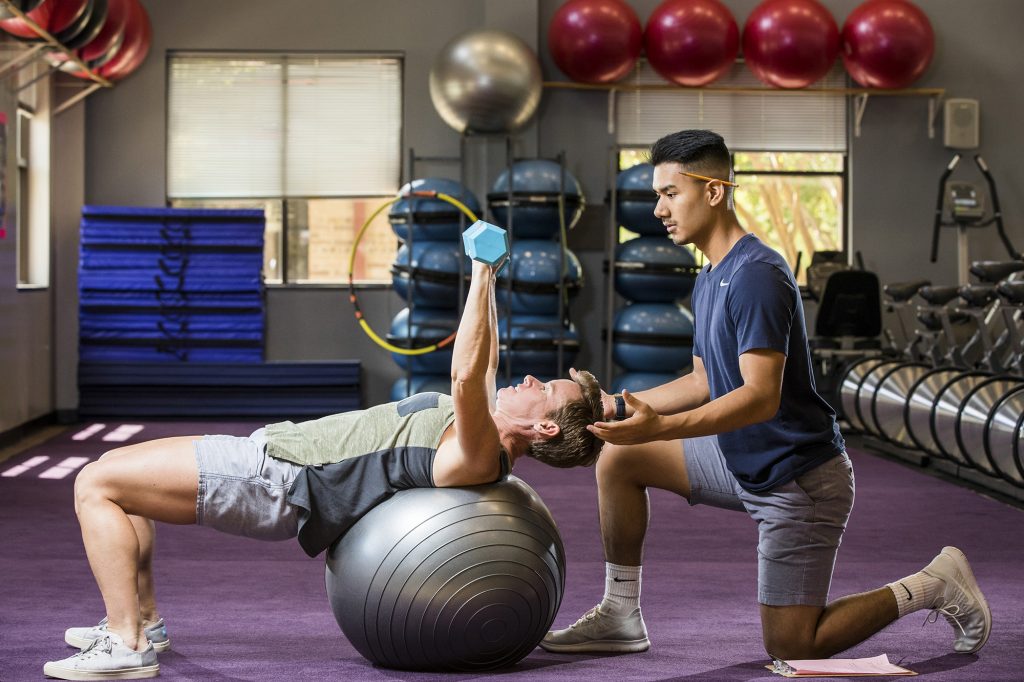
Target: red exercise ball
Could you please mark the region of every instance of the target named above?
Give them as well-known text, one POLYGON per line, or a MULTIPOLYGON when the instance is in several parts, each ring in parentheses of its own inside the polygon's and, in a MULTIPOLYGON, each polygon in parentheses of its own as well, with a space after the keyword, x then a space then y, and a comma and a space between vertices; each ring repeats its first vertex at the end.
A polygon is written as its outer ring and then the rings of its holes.
POLYGON ((921 9, 907 0, 869 0, 856 8, 845 21, 842 32, 842 60, 847 71, 856 82, 865 87, 880 88, 906 88, 923 74, 930 63, 934 53, 934 33, 929 19, 921 9))
POLYGON ((728 8, 718 0, 666 0, 653 11, 647 22, 644 37, 647 58, 651 65, 662 77, 681 85, 694 87, 708 84, 723 75, 734 63, 739 47, 739 30, 735 19, 728 8))
POLYGON ((641 24, 634 10, 622 0, 570 0, 559 8, 552 18, 548 32, 549 51, 560 69, 573 80, 593 84, 613 82, 626 76, 637 62, 642 48, 643 38, 641 24))
POLYGON ((814 83, 831 69, 839 52, 840 43, 838 26, 829 11, 817 0, 765 0, 750 13, 745 25, 743 35, 743 51, 746 64, 760 80, 769 85, 784 88, 802 88, 814 83))

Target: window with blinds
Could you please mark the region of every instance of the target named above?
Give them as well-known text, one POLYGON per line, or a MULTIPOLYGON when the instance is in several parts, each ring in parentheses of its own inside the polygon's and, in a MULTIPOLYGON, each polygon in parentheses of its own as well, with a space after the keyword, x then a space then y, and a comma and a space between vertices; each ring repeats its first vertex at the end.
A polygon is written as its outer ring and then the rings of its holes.
MULTIPOLYGON (((785 91, 767 88, 740 62, 710 88, 764 88, 764 93, 715 92, 711 90, 684 89, 623 91, 618 96, 616 104, 616 134, 619 144, 627 146, 647 146, 665 134, 688 128, 712 129, 722 135, 732 150, 845 152, 847 148, 847 106, 845 97, 813 90, 785 91)), ((838 65, 813 88, 842 88, 847 86, 844 71, 838 65)), ((631 84, 666 84, 664 80, 644 61, 631 84)))
MULTIPOLYGON (((727 90, 665 89, 622 91, 617 97, 615 114, 616 134, 620 147, 620 169, 646 160, 646 149, 661 136, 689 128, 710 129, 722 134, 733 153, 733 170, 740 186, 735 195, 737 216, 747 229, 781 253, 796 270, 799 281, 804 282, 805 269, 816 251, 844 251, 845 243, 847 120, 847 102, 845 96, 812 90, 784 91, 766 88, 739 62, 727 76, 710 87, 727 90), (730 87, 744 92, 729 92, 730 87), (764 93, 747 90, 764 89, 764 93)), ((845 73, 837 65, 815 88, 846 88, 845 73)), ((645 62, 635 77, 636 84, 662 84, 666 83, 645 62)), ((620 239, 629 239, 634 235, 622 233, 620 239)))
MULTIPOLYGON (((173 206, 264 207, 267 217, 265 264, 267 281, 328 283, 345 281, 350 245, 364 215, 399 188, 401 168, 402 98, 402 65, 399 57, 333 54, 209 54, 181 53, 170 56, 168 77, 167 196, 173 206)), ((391 250, 379 258, 359 259, 372 264, 356 277, 363 281, 391 280, 386 268, 372 265, 378 261, 389 263, 396 244, 390 238, 387 245, 367 244, 367 248, 391 250)))

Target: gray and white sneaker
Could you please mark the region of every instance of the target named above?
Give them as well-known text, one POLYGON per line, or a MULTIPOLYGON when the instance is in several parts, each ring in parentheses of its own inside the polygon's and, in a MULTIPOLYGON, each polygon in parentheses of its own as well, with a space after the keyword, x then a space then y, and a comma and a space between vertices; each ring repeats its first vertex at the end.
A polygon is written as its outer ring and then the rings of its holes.
POLYGON ((85 649, 66 659, 44 663, 43 674, 49 677, 66 680, 138 679, 156 677, 159 673, 159 666, 156 653, 150 642, 142 653, 128 647, 119 635, 107 631, 102 637, 95 639, 85 649))
POLYGON ((933 610, 925 622, 935 622, 940 614, 950 623, 955 632, 954 651, 961 653, 974 653, 983 647, 989 637, 992 620, 990 608, 979 587, 963 552, 957 548, 946 546, 922 572, 945 582, 943 596, 932 606, 933 610))
POLYGON ((617 616, 601 610, 600 604, 587 612, 569 628, 548 632, 539 645, 547 651, 561 653, 634 653, 646 651, 650 648, 650 643, 640 609, 636 609, 626 616, 617 616))
MULTIPOLYGON (((83 649, 99 638, 107 635, 107 619, 105 616, 96 626, 88 627, 75 627, 65 630, 65 641, 70 645, 83 649)), ((158 652, 166 651, 170 646, 170 642, 164 620, 160 619, 144 628, 147 638, 153 645, 154 649, 158 652)))

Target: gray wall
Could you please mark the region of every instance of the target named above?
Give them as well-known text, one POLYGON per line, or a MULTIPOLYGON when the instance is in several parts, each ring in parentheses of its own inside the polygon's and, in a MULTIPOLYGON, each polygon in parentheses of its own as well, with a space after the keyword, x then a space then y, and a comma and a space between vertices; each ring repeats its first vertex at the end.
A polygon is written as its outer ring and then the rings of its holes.
MULTIPOLYGON (((165 200, 165 60, 166 50, 400 50, 406 55, 405 143, 421 154, 455 154, 458 137, 440 121, 428 99, 427 76, 433 56, 448 39, 472 27, 486 26, 511 30, 539 48, 547 80, 565 79, 546 55, 546 28, 559 0, 434 0, 427 2, 412 0, 309 0, 291 14, 271 0, 174 1, 143 0, 155 24, 153 50, 145 65, 123 84, 89 98, 85 106, 85 202, 160 206, 165 200)), ((923 277, 950 282, 957 276, 953 233, 945 234, 940 262, 933 266, 926 261, 936 179, 950 155, 938 138, 928 139, 924 98, 873 98, 868 107, 861 137, 851 140, 852 244, 884 281, 923 277)), ((998 180, 1012 238, 1024 247, 1022 175, 1017 159, 1018 120, 1024 115, 1024 103, 1012 71, 1022 56, 1017 27, 1024 25, 1024 4, 1016 0, 988 0, 982 5, 954 0, 920 0, 935 26, 938 48, 933 65, 918 86, 945 87, 949 96, 975 97, 982 101, 982 150, 998 180)), ((599 93, 546 90, 536 122, 519 137, 516 155, 568 153, 569 166, 583 184, 592 206, 572 234, 570 246, 583 258, 590 284, 577 303, 575 313, 588 349, 576 364, 600 368, 600 268, 606 228, 606 210, 600 205, 608 186, 608 148, 613 142, 606 129, 606 97, 599 93)), ((400 374, 388 355, 372 346, 357 328, 340 289, 288 289, 268 292, 268 359, 362 358, 367 402, 383 401, 392 380, 400 374)), ((58 337, 57 408, 74 408, 73 331, 77 314, 72 296, 61 296, 56 311, 58 337)), ((10 242, 0 242, 0 311, 5 312, 0 357, 15 357, 0 369, 37 361, 23 339, 8 339, 11 302, 8 269, 10 242)), ((362 297, 375 329, 382 329, 401 303, 390 291, 367 291, 362 297)), ((972 235, 972 257, 999 258, 1003 254, 991 230, 972 235)), ((23 298, 14 319, 19 328, 45 327, 46 314, 23 298)), ((488 169, 501 162, 502 148, 492 143, 474 149, 471 167, 488 169)), ((725 0, 741 24, 758 0, 725 0)), ((859 0, 825 0, 840 23, 859 0)), ((643 22, 658 0, 632 0, 643 22)), ((73 260, 60 257, 61 281, 73 281, 73 260)), ((423 167, 416 174, 440 173, 447 169, 423 167)), ((971 168, 958 176, 978 180, 971 168)), ((24 407, 13 422, 32 412, 24 407)))
MULTIPOLYGON (((54 321, 54 287, 17 289, 17 182, 16 123, 17 99, 6 85, 0 91, 0 111, 6 116, 4 165, 2 226, 6 231, 6 238, 0 240, 0 380, 0 434, 53 411, 54 367, 53 357, 54 321)), ((44 116, 49 100, 49 93, 40 94, 37 112, 44 116)), ((56 277, 51 265, 51 283, 56 277)), ((11 84, 14 78, 10 77, 5 84, 11 84)))

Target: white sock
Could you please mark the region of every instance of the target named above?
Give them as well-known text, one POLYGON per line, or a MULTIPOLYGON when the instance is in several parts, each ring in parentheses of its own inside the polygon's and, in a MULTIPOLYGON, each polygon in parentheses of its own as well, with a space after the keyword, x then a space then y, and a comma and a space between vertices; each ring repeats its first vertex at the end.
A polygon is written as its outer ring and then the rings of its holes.
POLYGON ((945 584, 943 580, 929 575, 923 572, 919 572, 887 585, 893 592, 896 598, 900 617, 919 610, 933 607, 937 600, 941 598, 944 592, 945 584))
POLYGON ((639 607, 639 602, 642 566, 623 566, 606 562, 606 578, 605 591, 601 606, 601 610, 615 615, 624 616, 629 614, 639 607))

